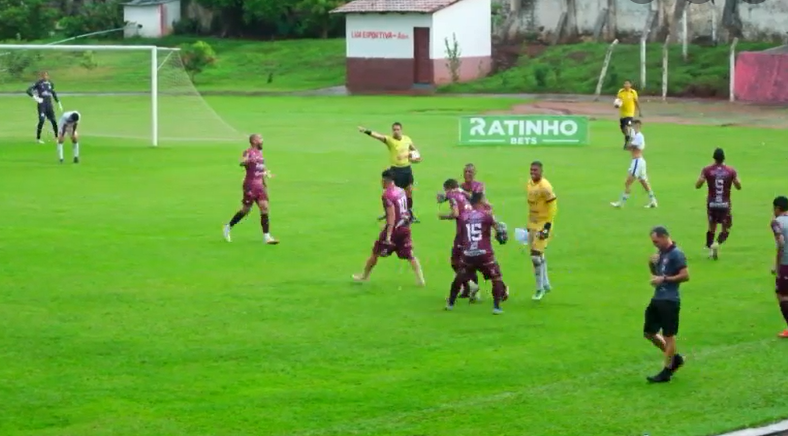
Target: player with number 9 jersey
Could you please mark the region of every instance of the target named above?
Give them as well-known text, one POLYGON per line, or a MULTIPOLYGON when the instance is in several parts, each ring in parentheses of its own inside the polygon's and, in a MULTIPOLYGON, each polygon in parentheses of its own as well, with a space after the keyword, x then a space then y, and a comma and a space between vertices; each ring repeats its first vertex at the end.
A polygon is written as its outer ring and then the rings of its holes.
POLYGON ((418 260, 413 254, 410 224, 411 218, 408 206, 407 195, 404 189, 395 186, 395 173, 390 169, 382 172, 382 179, 383 193, 381 197, 386 223, 373 247, 372 254, 365 265, 363 273, 352 276, 357 281, 367 281, 379 257, 389 257, 396 252, 398 258, 409 261, 416 275, 418 285, 424 286, 423 274, 418 260))
POLYGON ((706 247, 709 251, 709 257, 717 260, 719 247, 726 241, 733 224, 731 196, 731 187, 735 186, 740 191, 741 185, 737 172, 734 168, 724 164, 725 156, 723 149, 717 147, 713 154, 714 163, 703 168, 695 186, 698 190, 705 184, 707 188, 706 204, 708 227, 706 234, 706 247), (718 223, 722 228, 715 244, 715 235, 718 223))

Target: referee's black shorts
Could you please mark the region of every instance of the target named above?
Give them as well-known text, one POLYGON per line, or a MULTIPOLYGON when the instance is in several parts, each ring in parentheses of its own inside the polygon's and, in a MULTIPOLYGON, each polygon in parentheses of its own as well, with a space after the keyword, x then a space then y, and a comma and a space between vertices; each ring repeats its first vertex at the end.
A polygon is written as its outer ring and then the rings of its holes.
POLYGON ((645 311, 643 332, 647 335, 653 335, 658 334, 661 330, 663 336, 669 337, 677 335, 679 330, 679 323, 680 303, 677 301, 663 300, 652 300, 645 311))
POLYGON ((620 128, 622 131, 626 128, 628 128, 632 123, 634 119, 633 117, 622 117, 624 118, 620 118, 620 128))
POLYGON ((410 186, 414 183, 414 178, 411 166, 400 167, 392 166, 391 169, 394 175, 394 182, 397 187, 404 189, 410 186))

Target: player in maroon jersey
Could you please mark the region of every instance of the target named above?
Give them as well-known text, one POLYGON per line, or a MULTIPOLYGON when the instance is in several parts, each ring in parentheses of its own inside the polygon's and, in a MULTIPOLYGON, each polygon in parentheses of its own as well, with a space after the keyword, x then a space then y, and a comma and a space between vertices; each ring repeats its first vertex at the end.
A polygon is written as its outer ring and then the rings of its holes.
POLYGON ((242 207, 223 228, 223 233, 226 240, 231 241, 231 229, 249 213, 253 204, 257 204, 261 214, 261 223, 265 243, 271 245, 278 245, 278 241, 270 235, 269 212, 269 200, 267 192, 267 185, 265 179, 273 177, 266 167, 262 151, 263 145, 263 140, 260 134, 252 134, 249 138, 250 147, 244 151, 239 165, 245 168, 245 177, 243 183, 243 192, 242 207))
POLYGON ((485 188, 485 184, 477 180, 476 179, 476 168, 474 164, 470 163, 465 165, 463 172, 463 182, 460 186, 462 190, 466 195, 469 200, 473 192, 479 192, 485 194, 485 203, 489 209, 492 209, 492 205, 490 205, 486 198, 485 188))
POLYGON ((703 168, 695 186, 699 190, 705 183, 708 189, 707 200, 707 211, 708 229, 706 233, 706 247, 709 251, 709 257, 717 260, 719 247, 726 241, 733 223, 731 203, 731 185, 735 186, 736 190, 741 190, 741 183, 735 169, 724 164, 725 156, 723 149, 717 147, 713 154, 714 163, 703 168), (715 235, 718 223, 722 228, 715 243, 715 235))
MULTIPOLYGON (((463 229, 456 220, 462 212, 472 209, 471 208, 469 201, 456 179, 448 179, 443 183, 444 191, 438 195, 438 202, 441 203, 448 201, 452 210, 446 214, 439 214, 439 219, 444 220, 454 220, 457 222, 455 238, 452 247, 450 262, 451 266, 455 273, 459 270, 462 256, 462 235, 463 229)), ((478 275, 474 272, 470 280, 462 285, 462 291, 459 298, 470 298, 471 303, 477 301, 477 294, 479 289, 478 280, 478 275)))
POLYGON ((419 261, 413 254, 410 225, 411 219, 409 211, 407 194, 404 189, 395 186, 395 173, 389 169, 382 172, 382 182, 383 190, 382 201, 386 223, 377 240, 374 244, 372 253, 365 264, 364 271, 360 274, 353 275, 354 280, 360 282, 367 281, 372 271, 380 257, 388 257, 395 252, 400 259, 408 260, 414 271, 419 286, 425 286, 423 274, 419 261))
POLYGON ((460 267, 451 285, 450 294, 447 300, 446 310, 452 310, 461 290, 462 284, 468 281, 475 272, 481 272, 485 279, 492 281, 493 309, 493 314, 503 313, 500 304, 508 298, 508 288, 503 281, 501 271, 494 254, 492 246, 492 229, 495 229, 495 239, 502 244, 507 241, 507 237, 504 224, 497 222, 490 211, 486 208, 483 193, 478 192, 473 194, 470 200, 472 209, 464 212, 457 218, 458 224, 462 229, 462 255, 460 267))

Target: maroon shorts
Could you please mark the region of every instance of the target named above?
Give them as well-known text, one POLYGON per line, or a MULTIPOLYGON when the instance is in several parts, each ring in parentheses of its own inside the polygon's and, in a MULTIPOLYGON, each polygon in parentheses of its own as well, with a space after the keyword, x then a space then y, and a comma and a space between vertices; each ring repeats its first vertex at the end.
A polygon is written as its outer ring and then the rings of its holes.
POLYGON ((385 230, 381 231, 378 239, 373 246, 373 253, 381 257, 387 257, 395 253, 401 259, 405 259, 409 260, 413 258, 413 250, 411 236, 411 229, 408 227, 398 227, 393 230, 391 238, 391 244, 385 243, 386 234, 385 230))
POLYGON ((265 187, 244 187, 243 192, 243 196, 242 203, 247 206, 263 201, 268 201, 268 196, 265 187))
POLYGON ((708 220, 710 224, 720 224, 727 228, 732 228, 732 214, 730 209, 726 209, 710 208, 707 207, 707 214, 708 220))
POLYGON ((486 280, 498 280, 502 279, 502 274, 498 263, 493 255, 484 255, 480 256, 462 256, 460 267, 458 274, 463 274, 469 277, 477 272, 481 273, 486 280))
POLYGON ((776 276, 775 283, 775 292, 783 296, 788 296, 788 265, 779 265, 776 276))

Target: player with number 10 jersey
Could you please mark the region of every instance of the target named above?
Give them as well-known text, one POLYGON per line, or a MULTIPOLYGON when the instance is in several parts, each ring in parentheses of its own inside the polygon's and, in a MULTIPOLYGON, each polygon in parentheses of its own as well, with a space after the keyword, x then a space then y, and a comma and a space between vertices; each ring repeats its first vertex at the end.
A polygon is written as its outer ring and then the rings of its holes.
POLYGON ((400 259, 409 261, 417 278, 417 284, 421 286, 425 284, 422 270, 418 259, 414 256, 410 229, 411 219, 406 191, 396 186, 394 171, 389 169, 382 173, 382 184, 383 188, 382 203, 386 223, 377 240, 374 244, 372 253, 365 264, 364 271, 360 274, 354 275, 353 279, 360 282, 367 281, 379 258, 391 256, 395 252, 400 259))
POLYGON ((719 247, 726 241, 733 224, 731 196, 731 187, 735 186, 738 191, 742 188, 736 169, 724 164, 725 156, 723 149, 717 147, 713 154, 714 163, 703 168, 695 186, 698 190, 705 184, 708 188, 706 203, 708 227, 706 234, 706 247, 709 251, 709 257, 717 260, 719 247), (715 235, 718 223, 722 228, 715 242, 715 235))

